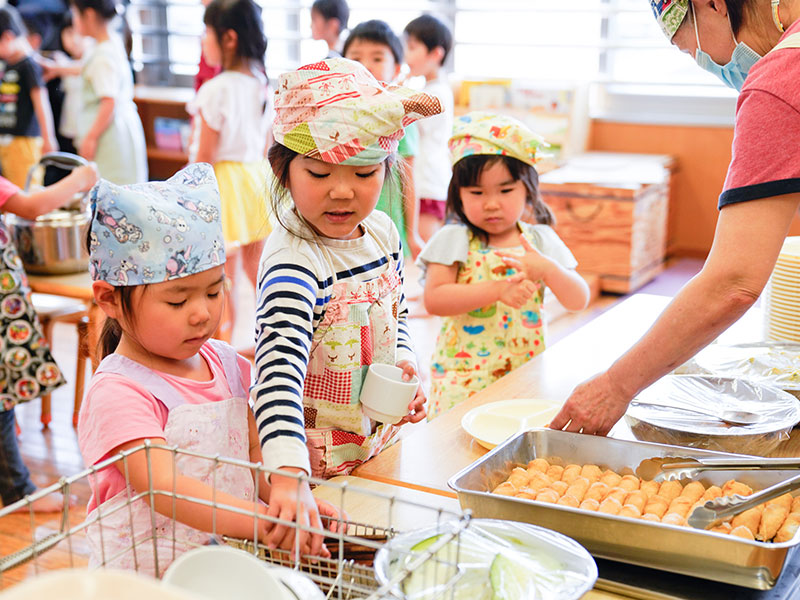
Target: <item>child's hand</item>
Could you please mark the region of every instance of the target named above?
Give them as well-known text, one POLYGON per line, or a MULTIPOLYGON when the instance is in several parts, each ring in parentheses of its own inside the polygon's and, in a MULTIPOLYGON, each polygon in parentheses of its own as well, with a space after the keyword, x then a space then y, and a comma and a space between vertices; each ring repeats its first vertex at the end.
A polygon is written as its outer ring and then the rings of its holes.
POLYGON ((91 165, 78 167, 73 170, 69 176, 70 177, 74 178, 75 182, 78 187, 79 191, 87 191, 93 187, 98 180, 99 176, 95 162, 89 164, 91 165))
POLYGON ((505 265, 525 274, 526 278, 532 281, 544 280, 556 265, 551 259, 545 256, 529 242, 527 238, 522 234, 520 234, 521 243, 526 253, 521 257, 515 255, 502 252, 496 252, 497 256, 501 257, 505 265))
POLYGON ((91 136, 87 136, 81 143, 78 149, 78 154, 87 160, 92 161, 95 157, 97 146, 97 139, 91 136))
MULTIPOLYGON (((271 487, 269 501, 268 516, 286 521, 295 521, 297 525, 322 529, 317 502, 311 493, 309 485, 306 481, 298 482, 296 478, 274 474, 270 478, 271 487)), ((266 541, 267 546, 271 549, 279 547, 286 550, 291 549, 294 555, 298 557, 307 554, 330 558, 330 553, 325 546, 322 534, 312 534, 301 529, 297 530, 286 525, 275 524, 266 541)))
POLYGON ((521 309, 537 291, 536 285, 529 279, 527 279, 524 272, 519 272, 499 283, 504 286, 498 298, 499 301, 514 309, 521 309))
POLYGON ((415 261, 425 244, 421 237, 417 231, 407 231, 407 240, 412 259, 415 261))
POLYGON ((346 523, 349 518, 345 511, 341 511, 327 501, 319 499, 315 499, 320 516, 327 517, 327 525, 329 530, 334 533, 340 532, 339 531, 340 520, 346 523))
MULTIPOLYGON (((417 389, 415 396, 408 406, 409 413, 399 421, 396 425, 402 425, 406 423, 416 423, 421 421, 427 417, 425 406, 426 398, 421 383, 417 389)), ((416 366, 411 362, 404 359, 395 365, 403 370, 403 375, 402 377, 404 381, 410 381, 416 374, 416 366)))

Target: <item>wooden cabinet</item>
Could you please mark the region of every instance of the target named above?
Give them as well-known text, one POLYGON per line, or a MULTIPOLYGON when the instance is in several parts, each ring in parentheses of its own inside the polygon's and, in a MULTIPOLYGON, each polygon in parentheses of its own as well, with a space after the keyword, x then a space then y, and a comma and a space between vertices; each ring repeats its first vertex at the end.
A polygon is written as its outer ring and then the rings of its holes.
POLYGON ((194 90, 190 88, 183 88, 136 86, 134 99, 143 125, 146 139, 149 174, 150 180, 163 180, 171 176, 188 162, 188 154, 184 151, 162 149, 156 145, 155 126, 155 118, 162 117, 189 121, 190 117, 186 111, 186 105, 194 96, 194 90))
POLYGON ((674 161, 670 156, 590 152, 572 157, 563 166, 541 176, 540 189, 544 200, 554 212, 557 220, 555 230, 577 258, 579 272, 599 276, 602 291, 628 294, 651 280, 662 268, 666 251, 670 182, 674 161))

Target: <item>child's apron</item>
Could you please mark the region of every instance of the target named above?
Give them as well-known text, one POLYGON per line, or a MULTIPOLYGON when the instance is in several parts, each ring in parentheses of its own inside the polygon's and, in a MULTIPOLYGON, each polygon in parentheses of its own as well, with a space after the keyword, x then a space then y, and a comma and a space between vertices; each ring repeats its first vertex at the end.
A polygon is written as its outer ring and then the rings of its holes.
MULTIPOLYGON (((190 404, 164 379, 154 371, 121 355, 111 354, 102 361, 96 373, 115 373, 133 379, 143 386, 169 410, 164 432, 167 445, 212 456, 217 455, 249 462, 248 411, 247 391, 243 389, 235 351, 231 347, 213 340, 209 341, 222 363, 225 376, 234 396, 224 401, 190 404)), ((146 497, 128 502, 136 493, 129 484, 126 489, 100 505, 87 516, 87 522, 100 517, 100 523, 94 523, 87 528, 87 537, 91 550, 90 564, 118 568, 156 575, 153 530, 156 534, 158 576, 162 575, 174 559, 191 548, 208 543, 211 534, 190 527, 153 511, 146 497)), ((177 454, 177 471, 244 500, 254 500, 254 480, 250 469, 215 462, 209 459, 177 454)))
MULTIPOLYGON (((336 282, 336 270, 328 257, 334 280, 331 297, 321 323, 314 333, 303 394, 305 429, 313 476, 324 478, 347 474, 360 464, 379 453, 391 440, 400 428, 389 424, 377 425, 362 412, 359 399, 364 377, 371 363, 395 364, 397 336, 398 311, 402 290, 402 282, 391 254, 377 237, 362 223, 367 235, 371 235, 387 257, 387 268, 378 278, 364 282, 336 282)), ((327 250, 320 241, 320 247, 327 254, 327 250)))
MULTIPOLYGON (((428 406, 428 419, 432 418, 456 405, 542 352, 545 348, 544 325, 541 312, 544 290, 543 281, 535 282, 538 290, 522 309, 513 309, 500 302, 460 315, 444 317, 431 364, 432 383, 428 406)), ((517 271, 506 266, 501 257, 497 256, 498 251, 522 256, 524 252, 521 246, 501 249, 485 248, 477 237, 470 235, 469 251, 465 263, 459 268, 456 283, 467 284, 506 279, 517 271)))

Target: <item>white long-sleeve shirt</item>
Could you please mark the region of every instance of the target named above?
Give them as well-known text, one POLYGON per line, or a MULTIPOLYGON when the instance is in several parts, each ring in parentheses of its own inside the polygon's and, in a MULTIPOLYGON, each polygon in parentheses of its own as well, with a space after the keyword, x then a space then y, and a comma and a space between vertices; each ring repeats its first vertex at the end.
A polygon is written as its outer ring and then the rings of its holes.
MULTIPOLYGON (((261 258, 256 310, 256 344, 254 384, 251 390, 265 467, 272 469, 297 466, 311 473, 304 426, 303 389, 313 334, 320 325, 330 298, 334 281, 332 267, 335 272, 337 282, 374 280, 388 268, 388 257, 372 235, 366 233, 357 239, 345 240, 321 238, 325 249, 319 247, 316 242, 303 239, 278 226, 268 238, 261 258)), ((403 253, 397 229, 387 215, 375 210, 364 222, 390 253, 394 267, 403 279, 403 253)), ((405 297, 402 293, 398 310, 398 319, 396 361, 407 360, 416 363, 407 326, 407 307, 405 297)), ((289 219, 292 227, 304 227, 295 216, 289 219)))

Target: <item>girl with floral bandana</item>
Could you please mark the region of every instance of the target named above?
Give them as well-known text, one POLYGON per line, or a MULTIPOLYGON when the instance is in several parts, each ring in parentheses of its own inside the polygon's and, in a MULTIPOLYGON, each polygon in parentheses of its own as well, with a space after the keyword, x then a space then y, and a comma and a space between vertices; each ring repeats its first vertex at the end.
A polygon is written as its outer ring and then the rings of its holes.
MULTIPOLYGON (((107 317, 100 340, 102 358, 79 414, 78 437, 85 463, 92 466, 118 453, 141 446, 145 440, 207 455, 219 455, 253 463, 262 461, 253 414, 249 408, 250 364, 225 343, 210 339, 219 324, 224 304, 225 257, 219 214, 219 191, 210 165, 191 165, 167 181, 119 187, 102 180, 92 191, 93 215, 89 240, 94 298, 107 317)), ((208 543, 210 531, 241 538, 253 538, 255 526, 260 540, 265 541, 272 525, 264 519, 254 522, 253 511, 266 514, 271 489, 262 476, 257 486, 251 469, 184 455, 178 457, 176 474, 171 451, 157 449, 135 453, 99 470, 90 482, 89 522, 102 513, 101 525, 89 526, 93 562, 105 561, 106 565, 160 574, 178 554, 195 545, 208 543), (251 516, 157 495, 153 501, 156 513, 153 525, 149 501, 130 498, 151 488, 242 509, 251 516), (156 529, 156 553, 150 535, 156 529)), ((321 511, 332 516, 336 513, 325 504, 321 511)))
MULTIPOLYGON (((416 362, 406 324, 407 310, 403 289, 403 254, 398 231, 385 212, 374 211, 405 125, 442 110, 438 99, 403 87, 382 85, 360 63, 338 58, 310 65, 280 76, 275 104, 274 144, 268 154, 276 182, 272 206, 279 223, 266 243, 260 267, 256 321, 256 380, 252 391, 264 458, 268 466, 326 478, 345 474, 380 451, 395 438, 401 424, 424 419, 424 394, 420 388, 410 404, 408 415, 396 424, 378 424, 363 413, 359 398, 364 375, 371 363, 387 363, 401 367, 407 380, 416 373, 416 362)), ((318 521, 309 489, 298 490, 295 479, 274 474, 271 478, 274 516, 315 525, 318 521)), ((271 544, 294 532, 276 527, 271 544)), ((320 536, 312 536, 312 548, 322 542, 320 536)))
POLYGON ((428 415, 429 419, 449 409, 545 350, 545 329, 541 310, 545 286, 551 289, 567 310, 582 310, 588 302, 588 286, 574 270, 578 263, 550 226, 555 218, 540 198, 535 164, 543 142, 516 119, 497 114, 474 112, 457 119, 449 145, 454 169, 448 191, 447 208, 451 222, 433 236, 417 260, 425 275, 424 302, 429 313, 445 317, 432 360, 432 383, 428 415))

